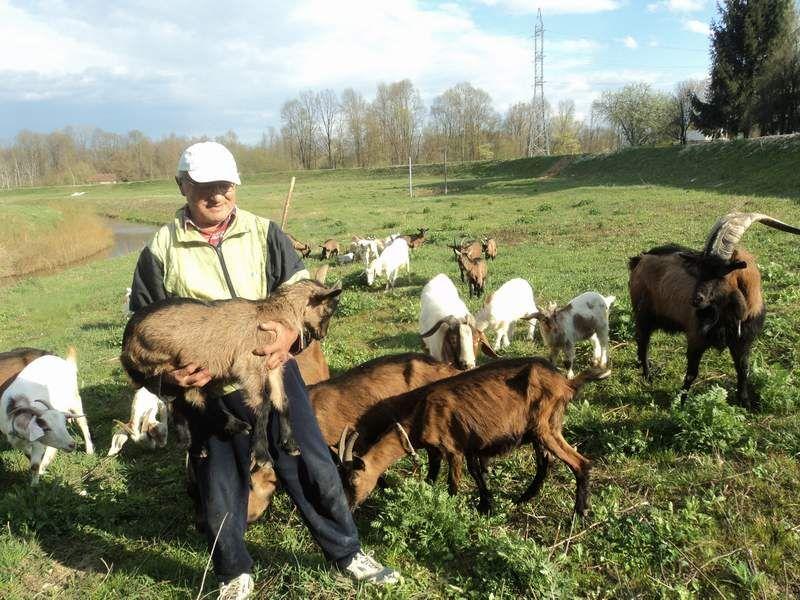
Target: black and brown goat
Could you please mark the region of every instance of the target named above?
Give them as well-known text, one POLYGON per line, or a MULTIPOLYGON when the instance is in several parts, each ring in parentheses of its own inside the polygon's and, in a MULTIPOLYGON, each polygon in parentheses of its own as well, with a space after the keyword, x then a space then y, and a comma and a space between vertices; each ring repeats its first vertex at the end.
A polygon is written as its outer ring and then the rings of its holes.
MULTIPOLYGON (((346 430, 353 430, 361 417, 373 406, 386 398, 404 393, 430 383, 459 373, 454 367, 437 361, 426 355, 410 353, 380 357, 361 364, 329 380, 308 387, 308 395, 324 439, 329 446, 334 447, 340 442, 341 433, 346 430)), ((269 497, 275 490, 268 473, 262 472, 259 482, 252 483, 248 511, 248 523, 258 517, 269 505, 269 497)), ((432 456, 428 461, 434 465, 440 458, 432 456)), ((431 468, 429 477, 435 474, 431 468)), ((270 468, 264 467, 262 471, 270 468)))
POLYGON ((286 232, 286 235, 292 243, 294 249, 304 258, 308 258, 311 254, 312 250, 311 246, 298 240, 290 234, 286 232))
POLYGON ((340 251, 338 242, 334 239, 327 239, 324 243, 320 245, 321 251, 320 257, 322 261, 323 260, 338 256, 340 251))
POLYGON ((479 297, 483 294, 488 273, 487 262, 479 256, 473 259, 468 252, 463 250, 453 249, 454 253, 458 262, 462 275, 462 282, 465 274, 469 289, 469 295, 479 297))
POLYGON ((491 496, 488 490, 482 463, 491 457, 506 453, 524 443, 531 443, 536 453, 537 470, 534 480, 517 499, 521 504, 539 493, 553 455, 568 465, 576 479, 575 512, 584 515, 587 505, 590 462, 569 445, 562 436, 563 416, 566 408, 585 383, 607 377, 610 370, 591 369, 570 380, 556 370, 550 362, 540 358, 516 358, 496 361, 381 402, 365 413, 346 442, 342 451, 344 484, 351 506, 358 506, 375 487, 378 477, 394 463, 408 454, 415 454, 415 447, 438 451, 447 459, 449 467, 449 492, 457 494, 464 458, 481 495, 478 509, 485 512, 491 508, 491 496), (365 438, 360 444, 361 452, 352 453, 359 436, 365 438))
MULTIPOLYGON (((161 380, 163 374, 190 364, 199 365, 208 370, 214 382, 235 382, 240 384, 248 406, 257 413, 256 428, 260 434, 255 436, 254 455, 259 463, 268 460, 266 428, 270 408, 264 401, 264 391, 269 382, 269 402, 281 415, 281 445, 292 451, 296 451, 289 424, 288 407, 283 390, 282 369, 266 369, 267 357, 254 355, 253 351, 270 343, 275 334, 259 329, 259 324, 268 321, 277 321, 297 331, 304 331, 313 339, 321 339, 326 334, 330 318, 336 308, 341 287, 328 288, 312 279, 279 288, 272 296, 260 301, 236 299, 207 302, 193 299, 173 298, 154 303, 137 312, 126 325, 120 361, 137 387, 146 386, 152 393, 182 396, 189 405, 201 411, 207 408, 205 389, 164 389, 161 380)), ((232 433, 250 429, 243 422, 229 414, 227 425, 232 433)))
POLYGON ((705 351, 712 347, 722 349, 727 346, 733 359, 737 374, 737 402, 752 409, 754 404, 748 385, 749 357, 753 343, 763 328, 765 316, 760 274, 754 257, 744 249, 734 247, 751 224, 757 222, 788 232, 800 234, 799 229, 758 213, 731 213, 719 219, 711 230, 702 253, 675 244, 656 247, 629 260, 629 288, 634 316, 639 360, 646 378, 650 378, 648 350, 652 331, 685 332, 687 340, 687 367, 681 393, 681 403, 685 401, 688 391, 698 374, 700 360, 705 351))
POLYGON ((488 237, 490 238, 483 238, 482 243, 482 249, 486 259, 494 260, 497 255, 497 244, 494 238, 488 237))
POLYGON ((427 238, 426 235, 429 228, 420 228, 416 234, 409 234, 400 236, 408 242, 409 249, 413 250, 418 248, 422 246, 425 242, 427 238))

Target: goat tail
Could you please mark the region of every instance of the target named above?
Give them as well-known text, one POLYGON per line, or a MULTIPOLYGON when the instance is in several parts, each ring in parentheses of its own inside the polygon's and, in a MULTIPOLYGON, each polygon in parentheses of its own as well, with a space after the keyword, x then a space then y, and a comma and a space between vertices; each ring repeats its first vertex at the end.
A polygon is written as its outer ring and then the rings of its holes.
POLYGON ((583 371, 569 381, 570 386, 577 392, 587 383, 601 380, 611 376, 611 368, 610 364, 605 367, 592 367, 583 371))
POLYGON ((603 296, 603 299, 606 305, 607 309, 610 309, 611 305, 616 301, 616 297, 614 295, 611 295, 607 296, 603 296))
POLYGON ((206 402, 206 396, 202 388, 193 387, 185 390, 184 394, 184 398, 187 403, 196 408, 204 409, 206 402))
POLYGON ((77 365, 77 349, 73 346, 69 346, 67 350, 66 358, 65 356, 66 361, 72 363, 73 365, 77 365))

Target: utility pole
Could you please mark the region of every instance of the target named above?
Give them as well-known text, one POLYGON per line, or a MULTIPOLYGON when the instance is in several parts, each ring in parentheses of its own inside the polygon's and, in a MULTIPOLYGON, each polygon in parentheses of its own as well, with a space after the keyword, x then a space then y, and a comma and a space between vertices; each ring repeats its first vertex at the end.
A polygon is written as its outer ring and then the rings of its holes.
POLYGON ((444 193, 446 196, 448 192, 447 185, 447 149, 445 146, 444 153, 444 193))
POLYGON ((543 47, 544 43, 544 29, 541 9, 539 9, 536 24, 534 30, 534 88, 531 106, 530 129, 528 148, 528 156, 541 155, 550 155, 550 148, 544 92, 544 77, 543 73, 544 57, 543 47))
POLYGON ((413 191, 412 168, 412 162, 410 154, 409 157, 408 167, 409 179, 409 198, 413 198, 413 191))

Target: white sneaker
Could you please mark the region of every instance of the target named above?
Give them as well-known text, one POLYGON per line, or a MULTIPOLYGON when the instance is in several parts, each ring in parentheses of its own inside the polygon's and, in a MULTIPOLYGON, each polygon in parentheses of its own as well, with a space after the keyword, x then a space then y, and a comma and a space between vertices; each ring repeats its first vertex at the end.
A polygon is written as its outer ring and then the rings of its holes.
POLYGON ((254 585, 251 575, 247 573, 244 573, 220 586, 219 591, 218 600, 243 600, 247 598, 252 594, 254 585))
POLYGON ((401 576, 399 572, 384 566, 379 562, 369 555, 360 550, 343 569, 357 582, 367 582, 379 585, 393 584, 401 581, 401 576))

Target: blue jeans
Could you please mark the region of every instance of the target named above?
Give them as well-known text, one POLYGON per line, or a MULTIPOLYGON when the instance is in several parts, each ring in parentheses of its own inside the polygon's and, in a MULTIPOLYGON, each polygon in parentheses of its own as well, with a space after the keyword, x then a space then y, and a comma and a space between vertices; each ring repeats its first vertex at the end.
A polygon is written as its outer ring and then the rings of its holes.
MULTIPOLYGON (((340 478, 307 396, 304 383, 294 359, 284 365, 284 385, 289 404, 290 421, 300 452, 299 456, 288 455, 279 444, 279 418, 275 410, 270 414, 268 427, 269 449, 276 473, 284 490, 289 494, 312 535, 328 560, 341 565, 361 549, 358 534, 343 491, 340 478)), ((192 427, 193 440, 190 455, 195 473, 202 507, 206 516, 205 529, 210 550, 219 530, 219 535, 212 558, 217 579, 224 582, 251 570, 252 562, 244 541, 249 493, 252 435, 241 434, 230 437, 206 433, 204 440, 195 439, 197 429, 192 427)), ((235 392, 220 399, 231 413, 254 427, 256 417, 244 403, 241 393, 235 392)))

